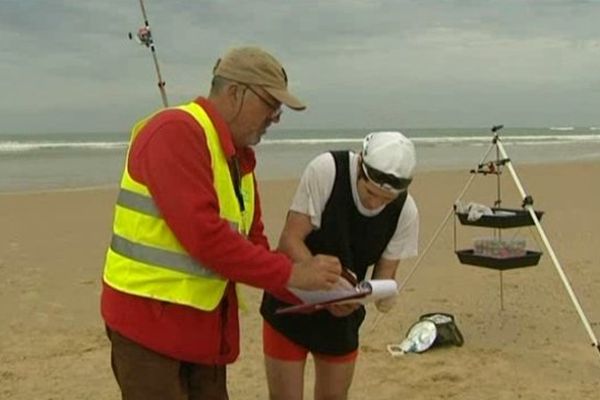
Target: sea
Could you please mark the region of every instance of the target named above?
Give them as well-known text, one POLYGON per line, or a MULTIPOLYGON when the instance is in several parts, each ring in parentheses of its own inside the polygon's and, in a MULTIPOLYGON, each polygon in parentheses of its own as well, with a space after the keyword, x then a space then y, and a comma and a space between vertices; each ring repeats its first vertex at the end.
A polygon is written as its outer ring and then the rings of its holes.
MULTIPOLYGON (((108 187, 118 185, 126 154, 129 132, 114 133, 70 133, 20 134, 0 133, 0 193, 73 189, 96 187, 108 187)), ((271 129, 256 148, 258 162, 256 174, 259 180, 300 178, 304 166, 314 157, 324 151, 346 149, 360 151, 363 136, 378 129, 271 129)), ((509 158, 517 170, 519 164, 534 164, 600 160, 600 126, 584 127, 505 128, 496 132, 509 158)), ((473 169, 480 163, 495 159, 497 155, 494 140, 495 135, 490 128, 438 128, 434 129, 402 129, 403 133, 415 142, 418 162, 417 172, 442 169, 473 169)))

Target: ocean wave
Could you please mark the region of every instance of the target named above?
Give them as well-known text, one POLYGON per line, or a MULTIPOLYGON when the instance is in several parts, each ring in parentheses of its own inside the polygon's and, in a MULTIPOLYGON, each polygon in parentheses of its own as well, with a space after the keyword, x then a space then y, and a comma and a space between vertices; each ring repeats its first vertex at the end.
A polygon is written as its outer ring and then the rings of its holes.
MULTIPOLYGON (((578 134, 576 135, 532 135, 504 136, 500 138, 502 142, 508 144, 535 145, 570 143, 577 143, 600 142, 600 134, 578 134)), ((413 142, 418 145, 422 145, 426 147, 441 146, 471 145, 476 146, 491 144, 492 136, 445 136, 443 137, 412 137, 413 142)), ((287 139, 266 139, 261 142, 261 145, 313 145, 336 144, 349 144, 362 143, 362 138, 309 138, 301 139, 293 138, 287 139)))
POLYGON ((9 153, 27 152, 43 150, 72 149, 86 149, 107 150, 122 149, 127 147, 128 142, 80 142, 76 141, 72 142, 59 142, 51 141, 29 142, 7 141, 0 141, 0 152, 9 153))
MULTIPOLYGON (((122 150, 127 148, 128 141, 36 141, 0 140, 0 154, 60 150, 94 150, 99 151, 122 150)), ((587 134, 554 134, 532 135, 510 135, 501 137, 502 142, 507 145, 515 145, 530 146, 543 145, 600 143, 600 133, 591 133, 587 134)), ((411 137, 415 144, 422 147, 452 147, 459 146, 480 147, 492 144, 492 135, 477 135, 475 136, 445 136, 411 137)), ((261 142, 261 146, 299 146, 347 145, 349 147, 359 147, 363 139, 355 137, 326 138, 305 137, 307 138, 266 138, 261 142)))
POLYGON ((288 139, 266 139, 260 142, 263 145, 310 145, 333 144, 356 143, 362 143, 363 139, 361 138, 311 138, 301 139, 292 138, 288 139))

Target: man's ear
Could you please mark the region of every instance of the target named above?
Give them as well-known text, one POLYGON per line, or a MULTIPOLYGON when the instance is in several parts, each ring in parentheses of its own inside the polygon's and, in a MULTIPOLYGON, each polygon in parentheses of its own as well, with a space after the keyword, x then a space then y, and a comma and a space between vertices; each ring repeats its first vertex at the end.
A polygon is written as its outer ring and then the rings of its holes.
POLYGON ((241 85, 237 83, 233 82, 234 83, 230 83, 227 87, 226 90, 228 97, 232 99, 236 102, 242 97, 243 93, 243 89, 241 85))

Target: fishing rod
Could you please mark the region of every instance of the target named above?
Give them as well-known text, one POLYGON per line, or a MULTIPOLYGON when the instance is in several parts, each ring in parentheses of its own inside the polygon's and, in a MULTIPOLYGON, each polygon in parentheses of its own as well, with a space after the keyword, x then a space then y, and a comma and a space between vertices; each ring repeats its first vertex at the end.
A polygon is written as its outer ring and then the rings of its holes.
MULTIPOLYGON (((160 70, 155 47, 144 4, 143 0, 139 0, 140 5, 144 21, 144 25, 138 29, 135 39, 140 45, 143 45, 150 49, 153 59, 156 72, 158 79, 158 85, 164 107, 168 107, 168 102, 165 89, 166 83, 162 78, 160 70)), ((134 39, 133 33, 129 32, 128 36, 130 40, 134 39)))

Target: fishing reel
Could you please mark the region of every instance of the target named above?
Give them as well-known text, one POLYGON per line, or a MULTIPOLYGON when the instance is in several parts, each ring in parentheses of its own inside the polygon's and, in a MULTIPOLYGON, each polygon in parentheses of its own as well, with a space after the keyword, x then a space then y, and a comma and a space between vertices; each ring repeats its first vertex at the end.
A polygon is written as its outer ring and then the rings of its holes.
POLYGON ((143 26, 138 29, 138 30, 135 36, 132 32, 127 33, 130 40, 135 40, 138 44, 143 45, 147 47, 150 47, 153 43, 153 41, 151 31, 149 27, 147 26, 143 26))

